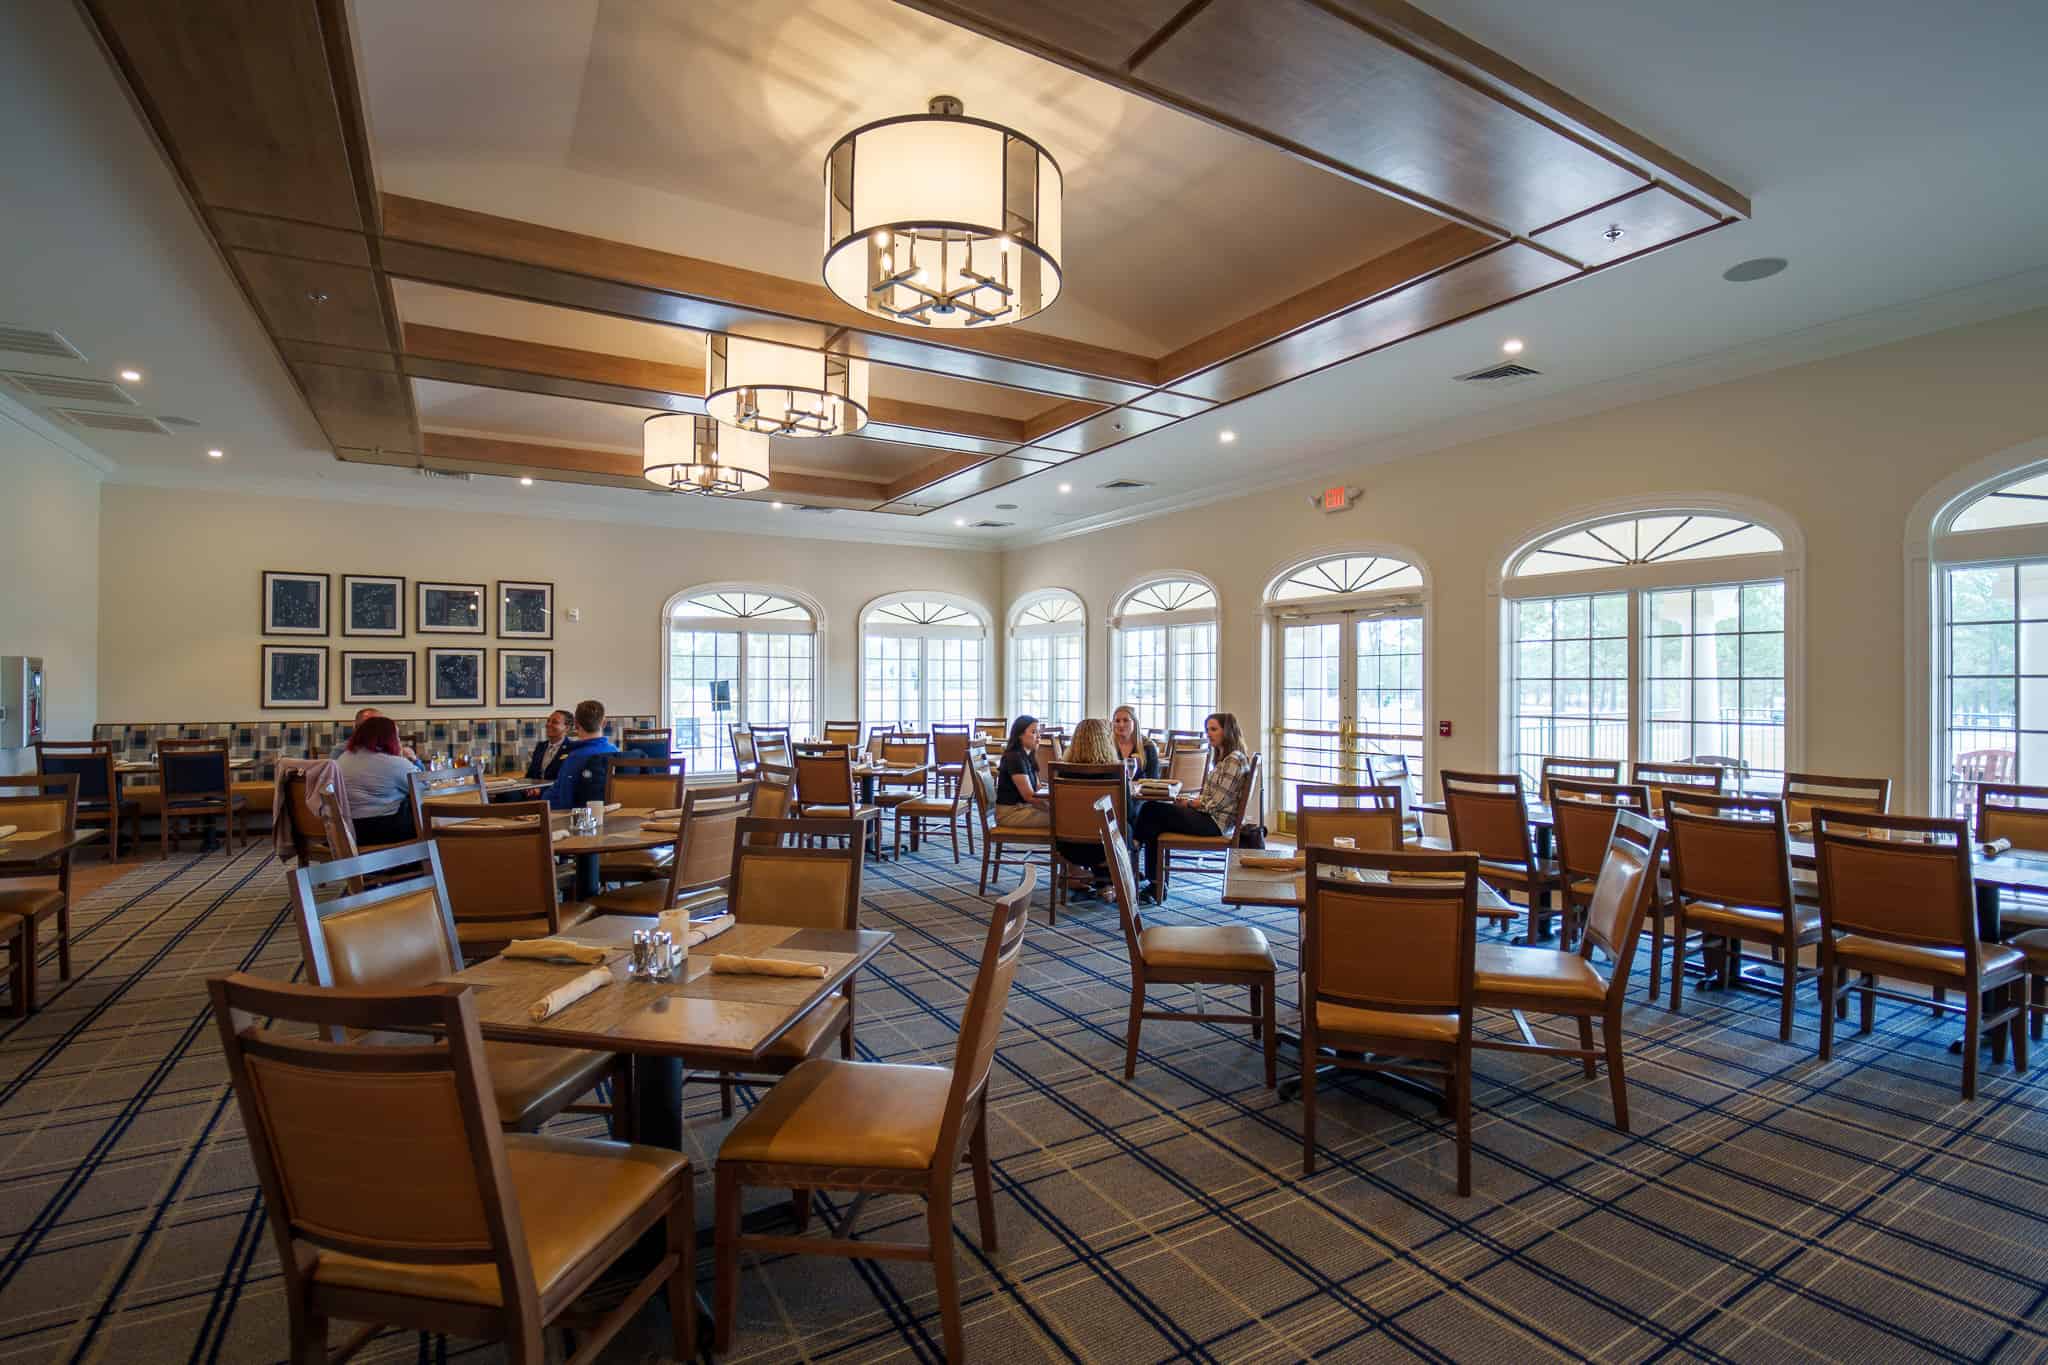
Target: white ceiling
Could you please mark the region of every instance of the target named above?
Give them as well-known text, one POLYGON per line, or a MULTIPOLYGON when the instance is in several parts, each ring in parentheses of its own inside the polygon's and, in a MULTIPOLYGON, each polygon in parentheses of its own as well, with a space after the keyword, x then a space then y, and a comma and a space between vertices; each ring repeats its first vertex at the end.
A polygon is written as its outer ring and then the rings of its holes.
MULTIPOLYGON (((1869 0, 1854 10, 1734 0, 1707 7, 1675 0, 1582 0, 1567 9, 1493 0, 1426 0, 1429 10, 1752 195, 1754 221, 1535 297, 920 519, 845 512, 796 520, 761 509, 568 486, 548 492, 553 514, 667 524, 985 546, 1006 542, 951 527, 1017 501, 1009 542, 1073 532, 1153 509, 1314 475, 1338 462, 1355 465, 1977 318, 2048 304, 2048 178, 2039 174, 2040 147, 2048 142, 2048 88, 2037 68, 2048 43, 2048 6, 1985 6, 1954 14, 1901 0, 1869 0), (1490 361, 1509 334, 1525 336, 1542 380, 1476 395, 1447 377, 1490 361), (1792 269, 1769 281, 1736 287, 1718 278, 1727 265, 1759 254, 1788 256, 1792 269), (1145 494, 1116 499, 1090 491, 1117 475, 1154 480, 1145 494), (1214 436, 1227 425, 1242 438, 1226 448, 1214 436)), ((431 488, 407 473, 336 464, 72 7, 12 1, 0 21, 0 154, 10 185, 0 263, 0 323, 58 328, 87 351, 88 365, 6 365, 104 377, 131 363, 149 374, 139 393, 146 410, 199 420, 190 436, 60 438, 124 478, 501 510, 533 507, 532 493, 500 480, 431 488), (230 447, 229 461, 206 461, 207 444, 230 447)), ((608 217, 641 213, 658 226, 674 195, 579 170, 575 184, 606 187, 608 217)), ((514 70, 501 83, 530 97, 530 118, 563 117, 552 105, 575 96, 514 70)), ((594 5, 512 6, 590 33, 594 5)), ((465 30, 487 57, 510 21, 465 30)), ((496 172, 482 167, 470 188, 485 194, 496 172)), ((444 9, 409 6, 421 26, 444 9)), ((789 173, 812 186, 811 159, 789 173)), ((752 7, 720 11, 736 27, 752 7)), ((1030 124, 1029 110, 989 112, 1030 124)), ((1048 142, 1069 133, 1046 119, 1048 142)))

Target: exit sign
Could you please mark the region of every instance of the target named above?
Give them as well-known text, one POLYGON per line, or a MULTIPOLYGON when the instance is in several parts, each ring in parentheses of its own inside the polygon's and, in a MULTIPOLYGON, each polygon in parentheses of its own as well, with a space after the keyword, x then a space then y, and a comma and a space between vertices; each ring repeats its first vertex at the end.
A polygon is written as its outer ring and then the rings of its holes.
POLYGON ((1342 486, 1332 486, 1324 490, 1310 501, 1325 512, 1336 512, 1346 510, 1352 506, 1362 491, 1357 488, 1342 486))

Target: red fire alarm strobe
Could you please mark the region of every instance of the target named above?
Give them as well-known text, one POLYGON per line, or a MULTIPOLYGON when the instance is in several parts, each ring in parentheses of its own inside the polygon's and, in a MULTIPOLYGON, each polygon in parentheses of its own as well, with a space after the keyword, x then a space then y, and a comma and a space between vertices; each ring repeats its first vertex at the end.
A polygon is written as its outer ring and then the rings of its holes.
POLYGON ((1443 720, 1438 723, 1439 736, 1446 738, 1451 737, 1453 732, 1453 723, 1448 720, 1443 720))

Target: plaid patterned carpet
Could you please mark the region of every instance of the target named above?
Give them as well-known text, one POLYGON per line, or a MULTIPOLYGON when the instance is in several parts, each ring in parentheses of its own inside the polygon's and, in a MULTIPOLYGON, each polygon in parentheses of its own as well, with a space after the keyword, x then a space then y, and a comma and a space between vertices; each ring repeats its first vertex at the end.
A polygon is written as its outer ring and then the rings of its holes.
MULTIPOLYGON (((1322 1172, 1299 1180, 1298 1109, 1261 1088, 1256 1052, 1240 1032, 1197 1024, 1150 1024, 1136 1082, 1120 1080, 1127 973, 1113 908, 1083 903, 1029 939, 991 1092, 1001 1254, 958 1243, 970 1353, 980 1361, 1343 1360, 2048 1360, 2048 1082, 1989 1067, 1977 1104, 1958 1103, 1953 1024, 1920 1009, 1880 1005, 1878 1032, 1817 1063, 1811 1003, 1790 1046, 1776 1042, 1775 1005, 1759 997, 1689 996, 1684 1018, 1636 1005, 1627 1024, 1635 1136, 1607 1125, 1606 1077, 1586 1081, 1574 1063, 1486 1053, 1475 1086, 1475 1198, 1455 1198, 1448 1130, 1429 1106, 1366 1080, 1324 1095, 1322 1172)), ((277 1361, 285 1339, 274 1251, 200 991, 204 977, 236 968, 289 976, 298 966, 278 869, 265 850, 144 864, 89 899, 76 923, 79 975, 28 1022, 0 1021, 0 1361, 277 1361)), ((941 857, 868 868, 866 922, 899 936, 861 988, 862 1053, 883 1060, 947 1060, 986 919, 972 884, 941 857)), ((786 1257, 744 1267, 736 1361, 939 1359, 937 1308, 926 1266, 786 1257)), ((701 1167, 700 1218, 710 1220, 709 1161, 723 1132, 713 1088, 691 1089, 691 1135, 701 1167)), ((495 1348, 387 1333, 364 1358, 496 1360, 495 1348)), ((1213 884, 1190 878, 1165 920, 1217 921, 1213 884)), ((662 1325, 652 1318, 624 1332, 607 1359, 653 1360, 662 1325)), ((910 1201, 871 1210, 868 1235, 917 1230, 922 1217, 910 1201)), ((1290 963, 1296 941, 1291 913, 1257 916, 1290 963)), ((964 1176, 955 1226, 975 1226, 964 1176)))

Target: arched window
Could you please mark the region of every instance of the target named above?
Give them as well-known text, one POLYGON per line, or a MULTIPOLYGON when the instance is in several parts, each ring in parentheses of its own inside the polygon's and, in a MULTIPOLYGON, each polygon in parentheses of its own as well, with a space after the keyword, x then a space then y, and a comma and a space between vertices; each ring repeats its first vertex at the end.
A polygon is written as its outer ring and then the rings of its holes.
POLYGON ((797 736, 813 732, 817 691, 815 610, 782 591, 741 586, 693 590, 672 600, 668 608, 668 659, 666 712, 675 736, 676 752, 685 757, 690 774, 732 770, 730 732, 735 723, 788 725, 797 736))
POLYGON ((1660 509, 1574 526, 1528 545, 1510 561, 1502 590, 1506 603, 1507 696, 1505 702, 1504 759, 1534 784, 1544 755, 1647 761, 1719 760, 1765 784, 1786 768, 1789 697, 1787 655, 1789 557, 1782 536, 1765 525, 1723 512, 1660 509))
POLYGON ((1213 587, 1186 577, 1164 577, 1141 584, 1122 597, 1112 621, 1117 640, 1117 679, 1113 703, 1133 706, 1142 727, 1154 730, 1200 730, 1205 717, 1216 709, 1218 603, 1213 587))
POLYGON ((1933 802, 1936 814, 1971 815, 1978 782, 2048 783, 2048 471, 2037 465, 1968 498, 1935 528, 1935 566, 1936 774, 1945 787, 1933 802))
POLYGON ((1424 578, 1419 568, 1402 558, 1362 553, 1321 558, 1283 572, 1267 587, 1266 602, 1274 633, 1272 697, 1280 731, 1280 797, 1276 814, 1282 828, 1291 827, 1297 783, 1365 784, 1404 772, 1417 780, 1425 769, 1424 578))
POLYGON ((935 722, 969 722, 983 712, 986 693, 987 617, 978 607, 941 594, 907 593, 878 599, 866 608, 862 617, 862 718, 870 725, 887 724, 921 732, 935 722))
POLYGON ((1049 589, 1026 596, 1013 607, 1010 619, 1011 713, 1028 715, 1068 728, 1080 722, 1084 709, 1086 634, 1084 605, 1076 594, 1063 589, 1049 589))

